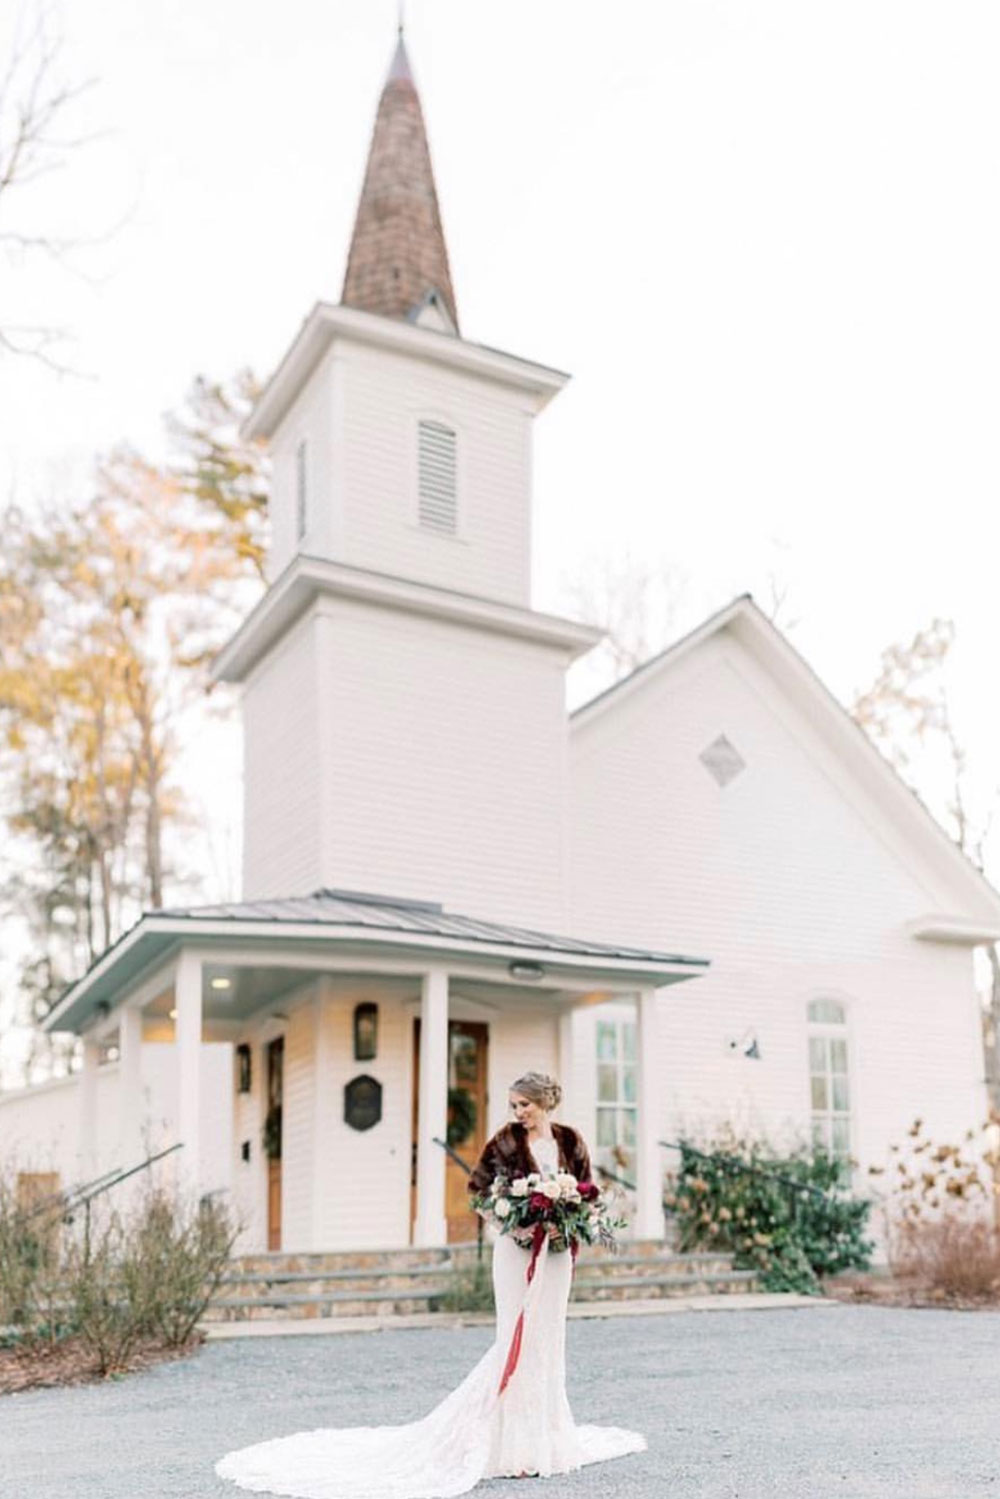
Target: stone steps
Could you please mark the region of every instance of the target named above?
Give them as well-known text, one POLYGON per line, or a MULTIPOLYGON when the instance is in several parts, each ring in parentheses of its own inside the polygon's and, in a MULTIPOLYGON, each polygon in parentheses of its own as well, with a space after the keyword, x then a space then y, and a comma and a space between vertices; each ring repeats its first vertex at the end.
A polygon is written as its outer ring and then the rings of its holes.
MULTIPOLYGON (((461 1274, 476 1265, 475 1244, 427 1250, 248 1255, 237 1261, 219 1286, 204 1321, 406 1315, 443 1309, 461 1274)), ((580 1301, 650 1299, 674 1295, 732 1294, 758 1289, 753 1271, 734 1271, 729 1256, 717 1253, 677 1254, 666 1251, 660 1240, 628 1244, 617 1257, 584 1249, 575 1270, 571 1300, 580 1301)), ((489 1274, 489 1246, 483 1256, 489 1274)))

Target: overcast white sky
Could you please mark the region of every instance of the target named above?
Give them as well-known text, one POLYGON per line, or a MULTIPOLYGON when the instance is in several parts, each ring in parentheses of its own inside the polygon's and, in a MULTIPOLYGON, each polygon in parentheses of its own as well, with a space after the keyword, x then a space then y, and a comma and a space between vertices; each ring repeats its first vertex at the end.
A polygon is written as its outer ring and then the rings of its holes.
MULTIPOLYGON (((663 560, 690 574, 683 628, 746 589, 767 605, 769 574, 789 585, 788 636, 843 702, 873 679, 883 647, 946 615, 959 627, 952 688, 983 800, 1000 776, 1000 717, 996 709, 1000 345, 1000 9, 994 0, 841 0, 837 5, 769 0, 409 0, 406 34, 426 114, 465 335, 572 371, 574 380, 537 425, 536 603, 558 608, 565 580, 603 550, 663 560)), ((7 268, 0 283, 0 316, 57 318, 76 332, 70 359, 88 378, 60 380, 23 362, 0 361, 1 481, 26 501, 82 472, 94 451, 125 438, 155 453, 163 412, 177 405, 196 371, 224 377, 244 362, 269 373, 316 298, 336 300, 376 102, 394 42, 396 0, 75 0, 63 6, 67 71, 97 80, 77 110, 81 128, 104 132, 30 200, 55 227, 110 238, 79 258, 87 274, 7 268)))

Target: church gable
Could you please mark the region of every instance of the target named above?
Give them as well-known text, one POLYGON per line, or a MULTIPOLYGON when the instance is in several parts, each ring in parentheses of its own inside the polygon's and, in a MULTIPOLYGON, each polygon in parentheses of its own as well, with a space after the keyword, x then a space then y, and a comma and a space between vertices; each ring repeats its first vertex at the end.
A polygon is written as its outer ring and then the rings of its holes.
POLYGON ((700 941, 709 939, 704 921, 750 921, 768 904, 775 940, 780 942, 781 891, 786 899, 789 928, 808 905, 806 891, 822 890, 825 907, 807 918, 829 924, 835 906, 837 926, 898 930, 904 940, 929 934, 930 913, 947 913, 953 940, 967 940, 990 923, 1000 926, 1000 900, 947 839, 887 765, 858 767, 859 748, 881 761, 871 746, 850 743, 862 735, 816 680, 811 694, 780 680, 773 662, 761 650, 758 622, 739 630, 756 606, 742 598, 675 649, 575 715, 571 751, 579 865, 614 856, 611 823, 632 857, 636 880, 654 887, 648 915, 688 908, 700 941), (846 719, 848 751, 838 748, 836 714, 846 719), (904 799, 902 807, 891 806, 882 771, 904 799))

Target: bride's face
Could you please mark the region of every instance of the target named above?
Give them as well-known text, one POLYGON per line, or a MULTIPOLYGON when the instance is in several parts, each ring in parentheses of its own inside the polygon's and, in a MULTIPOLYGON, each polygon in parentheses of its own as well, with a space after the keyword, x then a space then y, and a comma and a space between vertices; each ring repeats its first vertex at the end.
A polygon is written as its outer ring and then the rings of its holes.
POLYGON ((510 1106, 515 1119, 529 1130, 540 1128, 545 1118, 545 1110, 537 1103, 517 1092, 510 1092, 510 1106))

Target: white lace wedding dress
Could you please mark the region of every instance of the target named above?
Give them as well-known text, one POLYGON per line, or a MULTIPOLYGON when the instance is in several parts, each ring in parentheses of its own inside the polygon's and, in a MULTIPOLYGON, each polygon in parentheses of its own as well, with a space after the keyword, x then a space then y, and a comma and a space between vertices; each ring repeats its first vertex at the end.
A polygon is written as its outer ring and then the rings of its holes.
MULTIPOLYGON (((469 1492, 481 1479, 530 1473, 547 1476, 646 1449, 642 1435, 622 1428, 574 1424, 565 1389, 565 1326, 573 1260, 568 1252, 550 1253, 544 1240, 530 1287, 525 1280, 530 1255, 508 1236, 500 1236, 493 1248, 493 1276, 497 1313, 496 1340, 462 1383, 422 1420, 398 1426, 326 1427, 265 1441, 228 1454, 215 1465, 216 1473, 248 1490, 307 1499, 446 1499, 469 1492), (516 1322, 523 1308, 524 1322, 518 1362, 503 1391, 499 1391, 516 1322)), ((555 1140, 532 1142, 536 1163, 544 1173, 556 1170, 555 1140)))

